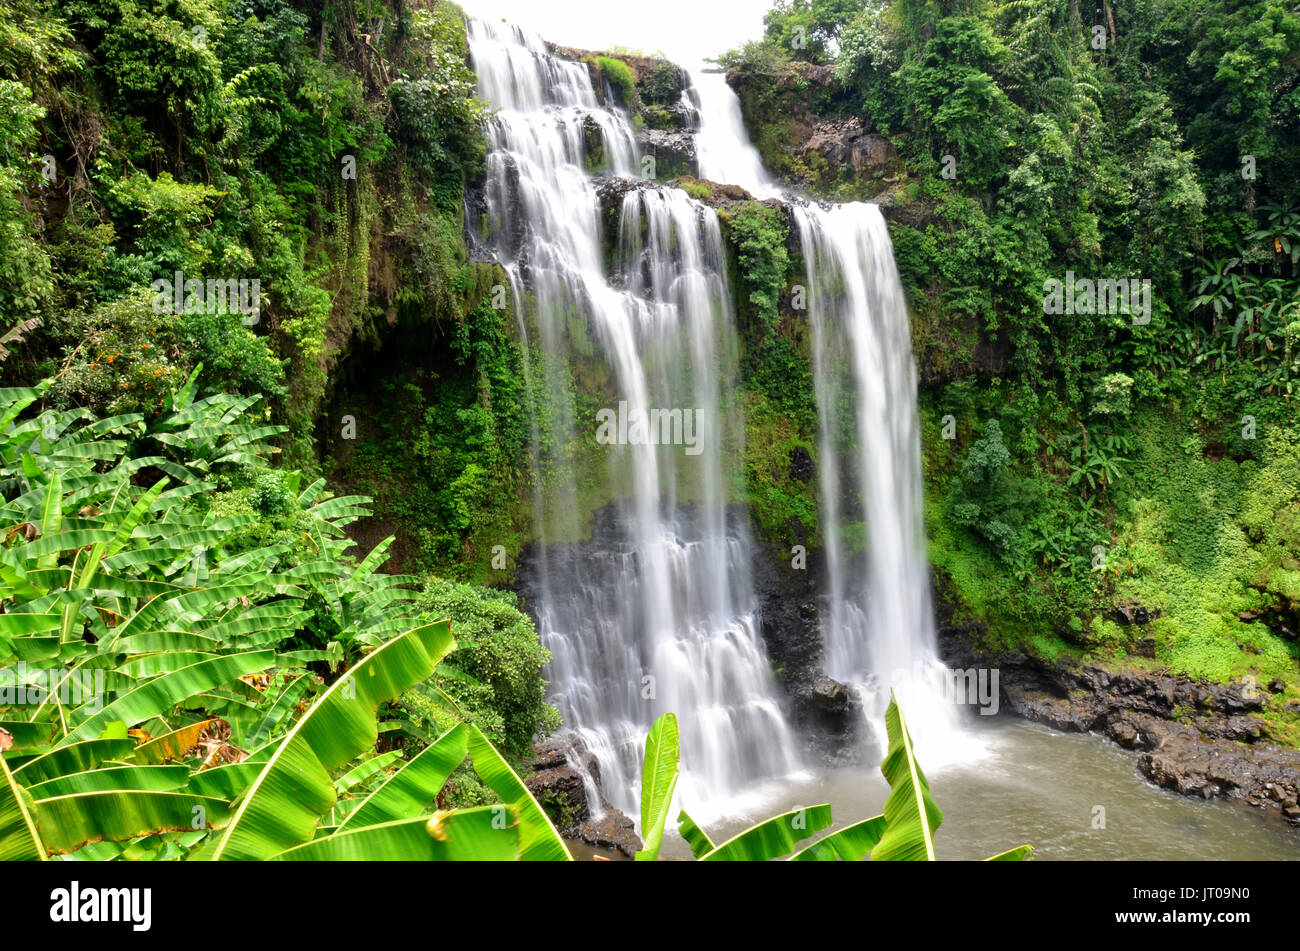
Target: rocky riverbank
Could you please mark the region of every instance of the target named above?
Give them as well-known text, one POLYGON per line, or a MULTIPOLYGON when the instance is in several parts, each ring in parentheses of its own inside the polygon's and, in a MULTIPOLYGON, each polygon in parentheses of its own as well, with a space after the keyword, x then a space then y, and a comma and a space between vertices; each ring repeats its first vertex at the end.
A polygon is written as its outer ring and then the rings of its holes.
POLYGON ((1185 795, 1240 800, 1257 807, 1277 810, 1292 823, 1300 826, 1300 751, 1263 740, 1265 723, 1257 714, 1277 699, 1269 688, 1245 684, 1218 684, 1159 671, 1112 670, 1067 659, 1050 661, 1017 651, 992 653, 980 647, 970 631, 948 626, 940 630, 940 649, 945 663, 952 668, 997 668, 1002 702, 1010 712, 1061 731, 1101 733, 1128 750, 1140 751, 1136 766, 1152 782, 1185 795))

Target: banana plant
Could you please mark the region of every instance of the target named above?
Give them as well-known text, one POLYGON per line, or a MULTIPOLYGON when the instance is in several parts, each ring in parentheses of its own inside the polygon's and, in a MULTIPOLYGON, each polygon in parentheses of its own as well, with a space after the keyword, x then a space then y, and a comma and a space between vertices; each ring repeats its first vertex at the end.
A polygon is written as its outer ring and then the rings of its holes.
MULTIPOLYGON (((128 720, 100 721, 100 738, 71 738, 44 752, 13 755, 11 734, 0 731, 0 802, 0 858, 37 859, 72 853, 93 845, 96 855, 112 857, 109 844, 154 835, 185 834, 191 845, 215 835, 191 856, 212 859, 379 860, 572 859, 560 836, 522 782, 475 725, 458 725, 388 778, 336 827, 323 830, 317 826, 336 801, 340 782, 334 773, 357 774, 356 758, 372 748, 377 735, 376 709, 403 689, 429 676, 454 644, 446 620, 404 633, 370 654, 321 696, 277 745, 241 763, 192 774, 189 766, 172 764, 211 721, 203 721, 161 738, 139 742, 127 736, 126 724, 153 717, 189 688, 148 690, 99 716, 122 715, 128 720), (430 811, 449 776, 468 756, 481 780, 501 798, 501 804, 468 810, 430 811)), ((205 676, 234 676, 235 666, 205 676)))
POLYGON ((677 719, 673 713, 666 713, 657 719, 648 735, 643 764, 641 799, 641 826, 646 848, 636 852, 636 861, 652 861, 657 859, 673 795, 679 775, 679 740, 677 719))
MULTIPOLYGON (((943 816, 930 794, 929 784, 916 758, 913 743, 893 691, 885 716, 889 746, 880 768, 891 789, 882 814, 835 830, 796 851, 798 842, 832 826, 831 805, 824 804, 798 809, 761 821, 718 846, 684 810, 678 814, 678 830, 696 858, 702 861, 765 861, 790 856, 789 861, 935 860, 934 836, 943 816)), ((671 745, 664 742, 668 713, 658 719, 650 735, 660 734, 653 757, 648 743, 644 771, 676 777, 676 720, 672 719, 671 745)), ((643 834, 650 838, 645 818, 648 807, 652 816, 663 799, 662 786, 648 784, 643 773, 643 834)), ((1023 845, 991 857, 990 861, 1023 860, 1032 857, 1033 846, 1023 845)), ((654 846, 657 855, 658 837, 654 846)))
POLYGON ((228 552, 225 540, 250 517, 218 518, 196 500, 215 488, 208 475, 267 455, 273 429, 245 420, 254 403, 228 396, 196 400, 192 379, 169 399, 171 414, 147 429, 135 414, 94 422, 83 412, 32 414, 49 385, 0 392, 0 579, 0 858, 273 857, 299 848, 292 857, 571 858, 558 834, 508 764, 475 727, 463 725, 390 776, 391 754, 374 755, 377 706, 429 677, 453 644, 446 621, 414 629, 401 579, 375 575, 387 543, 357 564, 343 556, 349 545, 343 526, 367 512, 363 497, 327 498, 320 480, 299 492, 296 475, 286 476, 311 545, 286 569, 287 543, 228 552), (306 599, 318 599, 364 654, 330 687, 304 665, 343 659, 318 650, 284 649, 314 614, 306 599), (467 760, 502 804, 465 816, 435 809, 448 775, 467 760), (211 747, 233 749, 241 762, 192 755, 202 738, 211 747), (153 440, 161 455, 129 457, 126 447, 153 440), (165 474, 145 487, 135 481, 145 469, 165 474), (231 743, 211 739, 208 730, 221 728, 231 743), (85 697, 67 689, 94 680, 85 697), (418 847, 384 854, 403 840, 418 847))

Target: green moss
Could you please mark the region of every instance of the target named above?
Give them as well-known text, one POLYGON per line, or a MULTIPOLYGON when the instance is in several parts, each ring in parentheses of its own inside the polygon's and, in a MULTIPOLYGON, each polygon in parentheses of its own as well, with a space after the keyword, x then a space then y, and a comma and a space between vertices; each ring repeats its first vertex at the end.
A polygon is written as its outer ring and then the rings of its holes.
POLYGON ((701 201, 707 200, 710 196, 712 191, 708 185, 689 176, 682 176, 676 184, 692 198, 701 201))
MULTIPOLYGON (((332 451, 330 475, 354 491, 374 497, 376 518, 399 537, 397 552, 404 571, 435 572, 480 583, 501 583, 509 579, 514 559, 525 543, 530 410, 523 384, 522 358, 510 310, 493 308, 490 293, 475 301, 470 297, 467 314, 438 331, 405 324, 403 331, 427 337, 418 361, 405 360, 408 351, 397 350, 380 375, 345 379, 334 397, 332 418, 353 417, 356 437, 349 440, 334 421, 322 435, 332 451), (504 572, 493 562, 498 545, 509 554, 504 572)), ((463 287, 495 278, 469 270, 460 276, 463 287)))
POLYGON ((815 476, 805 483, 791 475, 791 453, 797 448, 807 451, 816 465, 817 451, 812 432, 775 406, 763 393, 751 390, 745 394, 745 450, 744 493, 755 526, 761 537, 779 544, 796 544, 815 545, 820 543, 815 476))
POLYGON ((621 60, 606 56, 597 56, 595 60, 601 75, 610 85, 620 98, 620 104, 629 111, 634 111, 638 103, 635 75, 631 67, 621 60))
POLYGON ((574 803, 570 798, 548 789, 544 791, 539 803, 557 829, 564 830, 569 829, 577 824, 583 813, 583 807, 574 803))

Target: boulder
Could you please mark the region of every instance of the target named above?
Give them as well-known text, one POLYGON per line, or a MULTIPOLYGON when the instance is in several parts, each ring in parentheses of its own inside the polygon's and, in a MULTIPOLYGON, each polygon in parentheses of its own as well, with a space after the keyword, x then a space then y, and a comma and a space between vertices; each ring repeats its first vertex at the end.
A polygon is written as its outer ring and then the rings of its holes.
POLYGON ((1115 606, 1113 613, 1113 620, 1122 626, 1143 625, 1160 616, 1160 609, 1149 609, 1141 604, 1133 603, 1126 603, 1115 606))
POLYGON ((599 788, 599 765, 595 756, 587 750, 578 735, 565 733, 548 739, 534 746, 535 756, 531 766, 533 772, 523 782, 563 835, 574 837, 590 815, 587 788, 588 779, 599 788))
POLYGON ((812 699, 817 708, 825 712, 838 715, 846 711, 850 703, 851 693, 845 685, 826 676, 822 676, 815 681, 812 687, 812 699))
MULTIPOLYGON (((1267 723, 1255 714, 1262 710, 1268 695, 1249 683, 1218 683, 1146 670, 1111 670, 1066 659, 1053 661, 1016 651, 990 652, 979 647, 979 630, 940 624, 940 644, 945 663, 951 667, 995 667, 1000 670, 1002 690, 1010 712, 1064 731, 1102 733, 1124 748, 1139 751, 1138 768, 1152 782, 1187 795, 1239 799, 1256 806, 1278 809, 1286 819, 1300 825, 1300 808, 1289 805, 1300 786, 1300 750, 1266 742, 1267 723)), ((1300 712, 1300 702, 1286 706, 1300 712)), ((940 621, 945 617, 940 600, 940 621)))
POLYGON ((634 821, 618 810, 607 806, 605 812, 599 819, 589 820, 581 826, 577 837, 588 844, 599 848, 614 849, 631 859, 643 845, 635 832, 634 821))
POLYGON ((642 154, 653 159, 653 178, 663 181, 696 174, 698 167, 694 134, 687 132, 645 128, 638 136, 642 154))

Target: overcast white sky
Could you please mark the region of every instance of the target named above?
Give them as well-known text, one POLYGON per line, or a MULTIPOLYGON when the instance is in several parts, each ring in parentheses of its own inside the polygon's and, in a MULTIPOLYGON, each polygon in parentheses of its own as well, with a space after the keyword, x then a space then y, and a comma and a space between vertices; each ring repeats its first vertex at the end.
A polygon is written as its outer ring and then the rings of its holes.
POLYGON ((689 66, 762 35, 762 15, 770 7, 770 0, 457 0, 470 15, 509 21, 530 29, 550 41, 563 45, 591 49, 602 49, 617 45, 651 53, 662 52, 682 65, 689 66))

